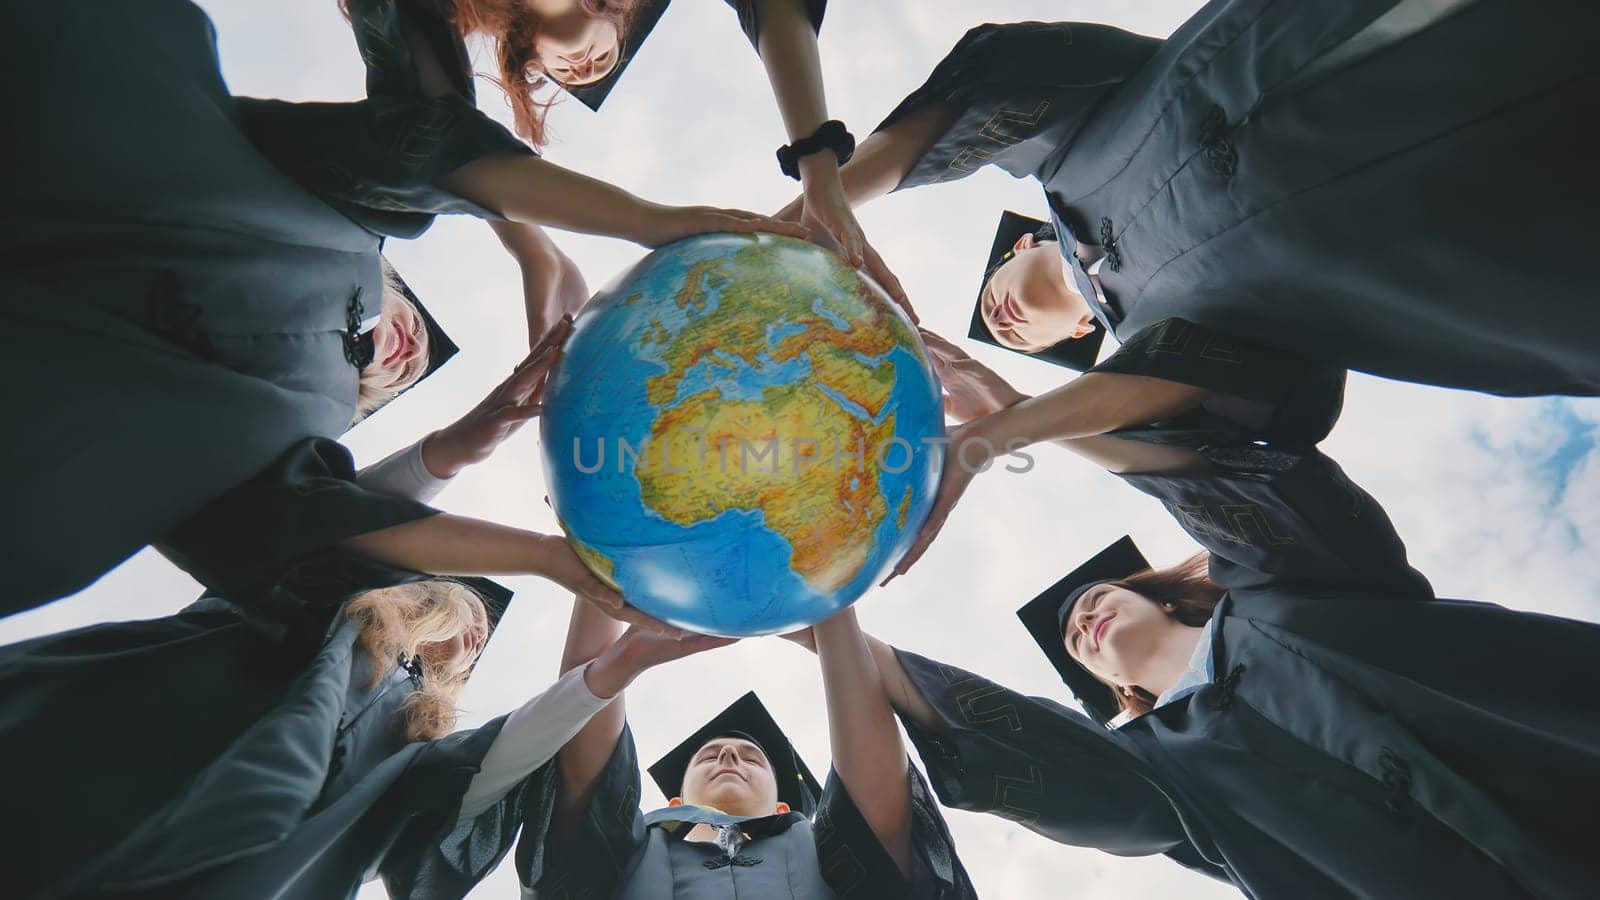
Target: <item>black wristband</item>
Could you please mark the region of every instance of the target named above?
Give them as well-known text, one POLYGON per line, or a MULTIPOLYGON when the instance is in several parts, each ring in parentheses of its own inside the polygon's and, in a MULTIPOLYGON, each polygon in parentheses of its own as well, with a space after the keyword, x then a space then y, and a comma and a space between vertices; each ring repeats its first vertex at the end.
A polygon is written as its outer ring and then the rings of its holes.
POLYGON ((825 149, 831 149, 841 166, 848 162, 855 150, 855 139, 842 122, 835 120, 828 120, 820 125, 812 135, 778 149, 777 156, 782 173, 793 179, 800 180, 799 163, 800 159, 825 149))

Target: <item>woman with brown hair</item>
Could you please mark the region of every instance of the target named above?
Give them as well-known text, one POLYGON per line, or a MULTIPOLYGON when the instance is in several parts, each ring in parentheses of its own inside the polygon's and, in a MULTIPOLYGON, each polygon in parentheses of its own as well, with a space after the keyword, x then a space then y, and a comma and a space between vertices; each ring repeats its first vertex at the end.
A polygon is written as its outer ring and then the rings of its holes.
POLYGON ((391 897, 460 897, 509 851, 526 806, 526 780, 629 680, 648 667, 702 649, 706 640, 663 638, 639 631, 513 711, 473 730, 453 733, 462 689, 511 596, 493 582, 436 579, 335 553, 289 572, 266 596, 241 604, 212 592, 174 617, 94 626, 0 648, 0 763, 8 774, 9 809, 30 823, 2 852, 11 896, 226 897, 333 897, 351 895, 362 881, 381 876, 391 897))
MULTIPOLYGON (((1260 898, 1455 895, 1482 897, 1581 897, 1600 877, 1586 828, 1600 794, 1600 702, 1583 686, 1600 644, 1600 626, 1476 602, 1435 598, 1379 504, 1312 446, 1239 440, 1224 423, 1193 410, 1187 415, 1095 438, 1060 441, 1161 502, 1204 552, 1170 568, 1152 571, 1128 537, 1114 543, 1037 596, 1017 614, 1088 716, 1046 699, 1024 697, 966 671, 868 640, 887 689, 944 803, 1008 818, 1054 840, 1125 856, 1163 854, 1260 898)), ((973 417, 1024 398, 980 365, 931 338, 953 414, 973 417)))

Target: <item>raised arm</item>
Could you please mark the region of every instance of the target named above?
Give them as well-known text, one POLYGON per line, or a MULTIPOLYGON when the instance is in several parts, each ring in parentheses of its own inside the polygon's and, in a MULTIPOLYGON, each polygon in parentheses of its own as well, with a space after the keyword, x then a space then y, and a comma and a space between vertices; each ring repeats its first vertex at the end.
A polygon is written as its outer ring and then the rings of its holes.
MULTIPOLYGON (((893 191, 905 178, 918 161, 949 128, 956 115, 955 109, 947 104, 935 102, 919 108, 860 142, 852 159, 838 171, 846 201, 853 209, 893 191)), ((798 197, 776 215, 780 218, 799 222, 806 208, 806 197, 798 197)))
MULTIPOLYGON (((621 687, 610 683, 592 683, 590 675, 602 682, 609 681, 604 670, 597 673, 592 665, 584 677, 594 695, 615 697, 605 709, 594 715, 558 753, 558 762, 561 784, 556 821, 564 826, 574 821, 588 804, 595 786, 609 760, 626 723, 626 709, 621 687)), ((589 603, 574 602, 560 666, 563 673, 594 660, 615 644, 624 631, 620 624, 595 610, 589 603)))
POLYGON ((737 639, 678 633, 664 635, 633 627, 623 632, 616 621, 596 611, 590 603, 575 602, 561 661, 562 673, 587 663, 583 678, 588 688, 596 697, 615 698, 593 717, 561 749, 558 756, 561 785, 556 821, 569 828, 587 807, 598 782, 605 771, 626 725, 626 710, 622 692, 636 677, 649 668, 692 654, 734 643, 737 639))
POLYGON ((813 627, 826 696, 833 768, 855 805, 906 879, 912 876, 911 796, 906 772, 907 758, 885 685, 851 607, 813 627))
POLYGON ((1121 429, 1174 417, 1199 405, 1211 393, 1206 389, 1146 376, 1090 372, 1046 394, 1028 399, 950 431, 939 491, 921 533, 884 583, 908 571, 928 548, 974 477, 999 454, 1013 453, 1040 442, 1072 442, 1121 429))
MULTIPOLYGON (((754 24, 753 39, 764 65, 790 143, 809 137, 829 118, 817 41, 822 3, 809 0, 740 0, 739 5, 747 30, 754 24)), ((802 186, 803 208, 795 211, 794 219, 823 232, 853 266, 862 267, 915 319, 915 315, 897 278, 866 239, 853 213, 843 184, 838 159, 832 151, 824 150, 803 157, 797 162, 802 186)))
POLYGON ((506 575, 529 574, 544 577, 577 594, 606 615, 653 629, 665 629, 660 623, 626 605, 620 594, 593 574, 581 560, 565 537, 543 534, 483 520, 444 513, 440 513, 348 537, 336 543, 338 547, 393 566, 440 575, 506 575))
POLYGON ((653 248, 690 235, 709 232, 768 232, 804 237, 805 230, 793 224, 746 212, 708 207, 676 207, 647 202, 622 189, 529 155, 500 154, 475 160, 439 178, 440 186, 513 222, 623 238, 653 248))
POLYGON ((556 326, 563 316, 575 316, 590 296, 586 280, 573 262, 539 226, 505 221, 490 221, 489 225, 503 245, 517 262, 521 273, 530 346, 535 346, 556 326))

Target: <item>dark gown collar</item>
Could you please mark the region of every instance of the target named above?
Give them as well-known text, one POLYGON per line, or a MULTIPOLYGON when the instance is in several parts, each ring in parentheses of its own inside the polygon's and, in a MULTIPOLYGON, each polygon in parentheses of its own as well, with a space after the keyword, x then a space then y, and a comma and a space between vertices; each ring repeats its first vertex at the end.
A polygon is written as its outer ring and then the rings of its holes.
POLYGON ((1050 208, 1050 220, 1056 232, 1059 250, 1073 276, 1077 290, 1086 300, 1099 323, 1108 335, 1117 336, 1116 327, 1124 318, 1116 308, 1102 301, 1089 274, 1077 254, 1079 242, 1059 210, 1055 199, 1047 194, 1050 208))

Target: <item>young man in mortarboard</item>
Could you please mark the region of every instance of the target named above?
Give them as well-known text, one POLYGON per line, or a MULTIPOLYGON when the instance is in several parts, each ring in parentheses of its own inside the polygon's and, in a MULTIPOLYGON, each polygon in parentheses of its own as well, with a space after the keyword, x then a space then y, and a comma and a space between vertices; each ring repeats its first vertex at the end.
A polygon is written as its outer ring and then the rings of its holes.
MULTIPOLYGON (((582 729, 532 784, 516 863, 527 896, 538 898, 623 898, 627 900, 732 900, 739 897, 868 898, 918 897, 951 900, 976 897, 927 785, 910 765, 871 657, 849 611, 795 637, 799 643, 821 647, 835 765, 823 789, 754 694, 747 694, 685 739, 648 770, 670 804, 647 812, 639 807, 640 771, 621 696, 582 729)), ((586 604, 576 604, 562 666, 579 665, 603 651, 619 632, 616 624, 586 604)))

